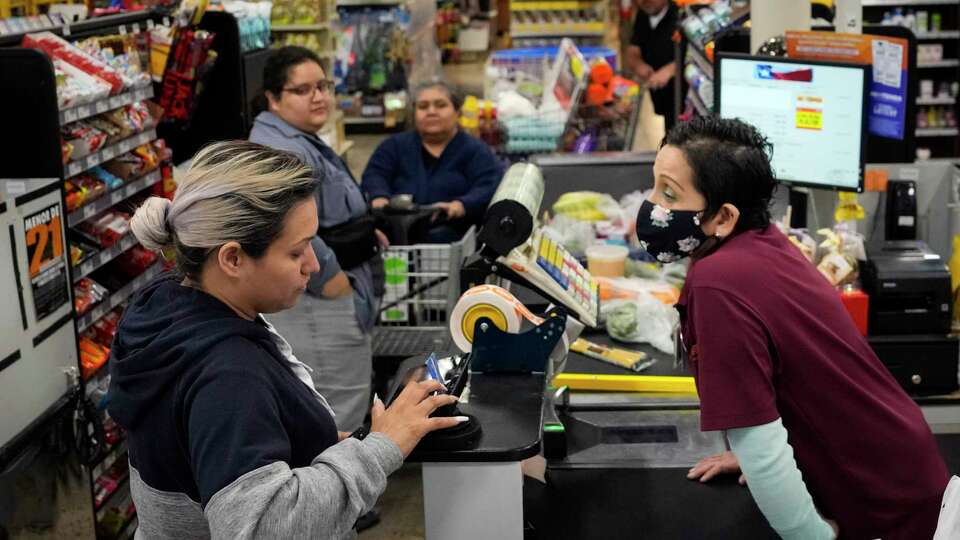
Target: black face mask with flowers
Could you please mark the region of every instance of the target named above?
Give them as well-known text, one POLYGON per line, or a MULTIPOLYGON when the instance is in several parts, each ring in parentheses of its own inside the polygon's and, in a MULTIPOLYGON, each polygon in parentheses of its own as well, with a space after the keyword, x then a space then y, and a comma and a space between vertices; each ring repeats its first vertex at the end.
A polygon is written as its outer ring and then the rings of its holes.
POLYGON ((646 200, 641 204, 637 219, 637 235, 641 245, 648 253, 662 263, 671 263, 691 255, 708 238, 701 228, 701 211, 670 210, 646 200))

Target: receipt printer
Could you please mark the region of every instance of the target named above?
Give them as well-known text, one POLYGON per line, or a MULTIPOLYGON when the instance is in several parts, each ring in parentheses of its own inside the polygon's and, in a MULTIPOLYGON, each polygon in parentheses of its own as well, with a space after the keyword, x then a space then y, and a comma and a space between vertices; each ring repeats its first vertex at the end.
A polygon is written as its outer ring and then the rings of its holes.
POLYGON ((868 330, 870 335, 937 334, 947 335, 951 330, 952 311, 951 278, 944 260, 930 249, 924 242, 915 240, 896 240, 867 246, 867 261, 861 276, 864 289, 870 297, 868 330))

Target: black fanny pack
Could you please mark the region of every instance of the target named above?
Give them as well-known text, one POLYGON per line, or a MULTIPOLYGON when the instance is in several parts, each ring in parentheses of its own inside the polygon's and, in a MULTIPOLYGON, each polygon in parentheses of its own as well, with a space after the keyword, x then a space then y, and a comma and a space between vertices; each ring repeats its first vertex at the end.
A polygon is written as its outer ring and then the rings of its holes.
POLYGON ((341 268, 345 270, 350 270, 369 260, 379 253, 379 244, 375 231, 376 220, 372 215, 366 214, 335 226, 318 228, 318 235, 333 251, 341 268))

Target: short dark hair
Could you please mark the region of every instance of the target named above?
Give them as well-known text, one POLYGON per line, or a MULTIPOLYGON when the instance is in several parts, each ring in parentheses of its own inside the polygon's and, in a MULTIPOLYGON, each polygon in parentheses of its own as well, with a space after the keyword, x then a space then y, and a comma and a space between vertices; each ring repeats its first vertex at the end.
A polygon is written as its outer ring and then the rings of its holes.
POLYGON ((422 92, 428 89, 439 88, 446 93, 453 106, 454 110, 459 112, 463 104, 463 98, 461 93, 457 88, 442 80, 436 79, 422 82, 416 85, 411 93, 413 106, 416 107, 416 102, 422 92))
POLYGON ((305 62, 311 61, 321 66, 323 65, 318 55, 309 49, 297 46, 284 46, 274 51, 267 60, 264 67, 262 77, 262 90, 254 101, 254 107, 257 112, 268 110, 266 92, 272 93, 278 100, 288 81, 290 69, 305 62))
POLYGON ((676 147, 682 151, 693 171, 695 188, 706 198, 705 219, 710 219, 718 212, 723 204, 730 203, 738 208, 740 215, 735 231, 766 228, 771 221, 770 206, 777 184, 770 162, 774 146, 755 127, 737 119, 724 119, 713 116, 701 116, 676 125, 664 136, 659 148, 669 145, 676 147))

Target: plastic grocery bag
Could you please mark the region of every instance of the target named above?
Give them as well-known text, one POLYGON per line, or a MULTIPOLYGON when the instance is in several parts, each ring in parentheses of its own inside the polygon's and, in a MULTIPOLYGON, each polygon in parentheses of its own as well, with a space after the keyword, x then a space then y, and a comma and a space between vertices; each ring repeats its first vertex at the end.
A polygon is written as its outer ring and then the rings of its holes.
POLYGON ((553 205, 553 210, 556 214, 560 214, 586 221, 598 221, 618 219, 622 218, 620 206, 613 197, 608 194, 589 191, 578 191, 563 194, 553 205))
POLYGON ((634 343, 649 343, 658 350, 671 355, 676 352, 672 332, 679 322, 679 315, 675 308, 666 305, 649 294, 643 294, 632 300, 613 300, 601 304, 601 315, 606 321, 607 332, 613 339, 634 343))
POLYGON ((574 255, 583 255, 587 246, 591 245, 595 240, 595 235, 591 222, 579 220, 562 214, 553 217, 543 230, 552 239, 564 247, 574 255))

